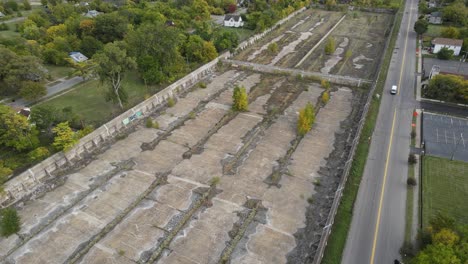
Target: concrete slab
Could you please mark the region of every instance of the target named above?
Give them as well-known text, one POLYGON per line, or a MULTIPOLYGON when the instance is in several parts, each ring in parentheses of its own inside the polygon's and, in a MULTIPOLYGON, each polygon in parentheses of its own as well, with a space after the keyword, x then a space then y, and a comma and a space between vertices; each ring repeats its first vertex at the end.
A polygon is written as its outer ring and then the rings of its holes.
POLYGON ((172 142, 165 140, 163 140, 156 146, 154 150, 141 152, 134 160, 137 164, 134 168, 135 170, 142 171, 149 174, 162 173, 166 172, 170 170, 178 163, 183 159, 182 157, 183 153, 187 151, 188 148, 172 142))
POLYGON ((184 235, 175 238, 170 247, 172 251, 167 257, 161 259, 161 263, 178 263, 179 256, 183 256, 188 259, 196 263, 218 263, 221 253, 225 247, 225 243, 230 240, 228 233, 232 228, 233 224, 238 220, 236 213, 240 208, 231 203, 227 203, 221 200, 213 199, 213 206, 201 213, 197 220, 192 221, 189 226, 183 231, 184 235), (171 254, 176 252, 178 256, 174 259, 171 254))
POLYGON ((245 264, 249 263, 286 263, 286 254, 295 247, 295 238, 286 234, 277 231, 267 226, 261 224, 256 227, 256 233, 249 236, 249 240, 247 243, 247 252, 245 255, 237 256, 230 261, 234 264, 241 263, 245 264))

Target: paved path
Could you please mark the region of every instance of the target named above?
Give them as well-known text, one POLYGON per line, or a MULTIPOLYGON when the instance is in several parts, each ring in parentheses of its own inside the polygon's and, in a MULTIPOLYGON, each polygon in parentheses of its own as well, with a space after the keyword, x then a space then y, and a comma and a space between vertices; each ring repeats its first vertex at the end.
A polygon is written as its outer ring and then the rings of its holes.
POLYGON ((372 137, 370 150, 354 210, 351 226, 342 260, 343 264, 382 263, 393 263, 393 259, 400 259, 399 250, 404 240, 405 224, 406 184, 408 167, 407 160, 409 152, 412 111, 418 104, 414 97, 414 93, 416 62, 416 34, 412 28, 417 18, 417 0, 407 0, 399 34, 388 73, 376 126, 372 137), (390 87, 397 84, 400 92, 396 95, 391 95, 389 91, 390 87))
MULTIPOLYGON (((52 85, 47 85, 47 95, 46 95, 40 99, 42 100, 51 97, 80 83, 84 81, 85 80, 81 77, 78 76, 68 79, 63 78, 58 80, 60 83, 52 85)), ((6 104, 12 107, 17 108, 21 108, 34 105, 35 103, 30 102, 23 100, 25 99, 19 98, 21 99, 17 99, 13 102, 6 102, 6 104)))

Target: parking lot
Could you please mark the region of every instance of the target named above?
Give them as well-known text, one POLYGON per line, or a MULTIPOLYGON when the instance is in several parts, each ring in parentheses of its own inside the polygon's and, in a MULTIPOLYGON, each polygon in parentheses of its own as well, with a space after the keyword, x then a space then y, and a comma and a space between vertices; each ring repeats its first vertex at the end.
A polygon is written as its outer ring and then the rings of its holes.
POLYGON ((423 117, 423 131, 422 131, 426 154, 439 157, 452 158, 454 159, 468 162, 468 119, 426 112, 424 112, 423 117))

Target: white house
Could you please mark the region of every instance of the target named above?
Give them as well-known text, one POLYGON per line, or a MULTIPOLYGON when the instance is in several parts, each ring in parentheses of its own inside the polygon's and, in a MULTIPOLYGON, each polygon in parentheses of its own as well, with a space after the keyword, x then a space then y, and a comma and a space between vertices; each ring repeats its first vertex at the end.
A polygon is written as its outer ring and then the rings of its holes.
POLYGON ((460 54, 461 48, 463 44, 463 40, 456 39, 442 38, 436 38, 432 40, 432 52, 434 53, 438 53, 441 49, 445 47, 449 49, 454 51, 454 55, 457 56, 460 54))
POLYGON ((79 62, 83 62, 89 59, 86 56, 79 52, 70 52, 69 55, 74 61, 78 63, 79 62))
POLYGON ((242 17, 239 15, 225 15, 224 20, 224 26, 229 27, 242 27, 244 24, 243 20, 242 22, 242 17))
POLYGON ((88 12, 84 14, 84 16, 90 18, 94 18, 98 16, 101 13, 96 10, 89 10, 88 12))

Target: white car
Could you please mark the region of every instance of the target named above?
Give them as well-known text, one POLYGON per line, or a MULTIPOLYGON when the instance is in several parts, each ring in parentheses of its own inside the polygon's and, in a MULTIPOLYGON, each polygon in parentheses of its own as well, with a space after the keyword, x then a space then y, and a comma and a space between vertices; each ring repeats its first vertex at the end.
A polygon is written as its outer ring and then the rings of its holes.
POLYGON ((396 94, 397 93, 397 89, 398 89, 396 85, 393 85, 391 88, 391 94, 396 94))

